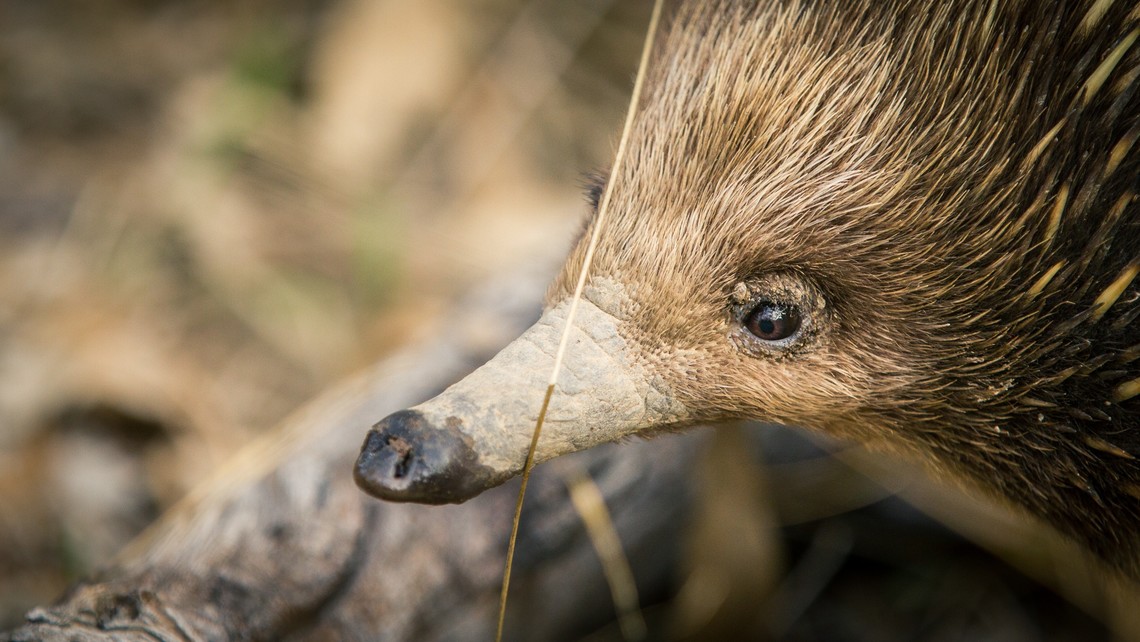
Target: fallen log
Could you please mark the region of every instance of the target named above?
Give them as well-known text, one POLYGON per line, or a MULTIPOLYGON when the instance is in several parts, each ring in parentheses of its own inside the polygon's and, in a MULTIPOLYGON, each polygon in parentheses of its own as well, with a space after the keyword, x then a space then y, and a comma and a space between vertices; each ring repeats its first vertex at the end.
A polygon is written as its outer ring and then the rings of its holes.
MULTIPOLYGON (((482 362, 537 314, 532 303, 540 296, 517 296, 519 291, 536 292, 534 285, 513 284, 500 289, 509 296, 487 296, 463 303, 465 318, 477 320, 478 331, 433 339, 397 354, 305 407, 276 432, 235 457, 209 483, 186 498, 96 576, 73 587, 56 605, 30 611, 24 626, 1 637, 6 640, 276 640, 280 639, 393 640, 487 639, 493 631, 510 518, 517 486, 511 483, 462 505, 434 507, 379 502, 361 493, 351 480, 352 463, 367 426, 390 412, 431 396, 482 362)), ((670 579, 688 503, 686 477, 699 434, 598 449, 539 468, 534 477, 521 526, 508 628, 512 638, 555 639, 589 633, 615 617, 600 565, 567 496, 563 472, 587 468, 613 509, 617 528, 643 595, 660 594, 670 579)))

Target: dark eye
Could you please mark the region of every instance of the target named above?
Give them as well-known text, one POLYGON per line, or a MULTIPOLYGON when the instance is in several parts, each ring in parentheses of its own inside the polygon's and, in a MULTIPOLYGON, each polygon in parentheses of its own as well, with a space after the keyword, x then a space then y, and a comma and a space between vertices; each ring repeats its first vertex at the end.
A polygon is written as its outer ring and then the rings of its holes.
POLYGON ((750 312, 745 320, 745 325, 748 330, 759 339, 767 341, 778 341, 793 336, 801 325, 801 317, 796 307, 768 302, 761 302, 750 312))

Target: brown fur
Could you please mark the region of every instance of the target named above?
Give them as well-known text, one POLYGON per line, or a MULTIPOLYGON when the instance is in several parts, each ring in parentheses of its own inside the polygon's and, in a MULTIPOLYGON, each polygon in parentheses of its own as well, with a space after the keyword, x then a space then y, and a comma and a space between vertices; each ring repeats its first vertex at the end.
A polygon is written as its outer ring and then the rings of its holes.
MULTIPOLYGON (((1140 8, 1122 0, 1068 1, 926 0, 694 0, 680 4, 655 49, 623 172, 614 179, 611 207, 591 273, 621 282, 628 299, 616 316, 642 358, 703 421, 751 417, 816 428, 838 435, 894 444, 1010 499, 1078 538, 1117 567, 1140 574, 1140 331, 1135 321, 1140 309, 1140 144, 1140 8), (771 350, 747 336, 739 321, 747 306, 738 299, 791 301, 807 309, 803 336, 787 349, 771 350)), ((581 242, 549 295, 553 303, 569 295, 586 250, 581 242)))

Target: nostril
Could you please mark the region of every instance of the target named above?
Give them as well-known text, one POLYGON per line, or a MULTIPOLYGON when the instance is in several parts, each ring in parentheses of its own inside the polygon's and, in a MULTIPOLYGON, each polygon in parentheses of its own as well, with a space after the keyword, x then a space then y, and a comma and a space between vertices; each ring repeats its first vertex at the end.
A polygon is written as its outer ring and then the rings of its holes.
POLYGON ((388 436, 386 439, 386 445, 393 450, 396 456, 393 473, 394 478, 401 479, 407 475, 414 453, 412 446, 403 438, 396 436, 388 436))
POLYGON ((369 433, 361 450, 357 465, 357 475, 365 475, 374 482, 380 482, 395 488, 407 483, 414 474, 417 451, 425 449, 426 445, 417 441, 414 435, 407 434, 407 422, 395 421, 386 421, 379 424, 369 433))

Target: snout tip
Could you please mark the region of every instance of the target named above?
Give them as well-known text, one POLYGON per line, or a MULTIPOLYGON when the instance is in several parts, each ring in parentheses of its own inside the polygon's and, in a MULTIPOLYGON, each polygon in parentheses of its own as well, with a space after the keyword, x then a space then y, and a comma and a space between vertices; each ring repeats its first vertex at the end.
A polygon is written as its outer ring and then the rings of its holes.
POLYGON ((459 419, 449 419, 446 426, 434 426, 420 411, 402 410, 383 419, 368 432, 354 467, 354 479, 358 486, 370 495, 384 500, 430 504, 460 503, 499 483, 489 468, 480 464, 467 436, 459 428, 459 419))

